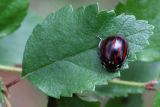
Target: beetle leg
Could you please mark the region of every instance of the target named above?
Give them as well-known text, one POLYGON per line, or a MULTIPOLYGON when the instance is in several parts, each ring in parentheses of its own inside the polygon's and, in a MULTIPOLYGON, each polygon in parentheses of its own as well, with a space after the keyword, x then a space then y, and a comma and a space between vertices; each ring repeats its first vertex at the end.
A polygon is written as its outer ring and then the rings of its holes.
POLYGON ((96 38, 100 40, 98 47, 99 49, 101 45, 101 44, 103 40, 102 38, 99 37, 101 36, 97 35, 96 38))

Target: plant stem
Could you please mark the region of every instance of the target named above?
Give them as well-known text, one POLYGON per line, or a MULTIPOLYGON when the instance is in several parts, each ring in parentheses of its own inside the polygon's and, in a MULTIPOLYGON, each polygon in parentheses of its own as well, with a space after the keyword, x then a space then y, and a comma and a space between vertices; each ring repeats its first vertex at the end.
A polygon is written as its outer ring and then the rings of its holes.
POLYGON ((11 72, 15 72, 20 73, 22 72, 22 69, 18 67, 13 67, 2 65, 0 65, 0 70, 11 72))
POLYGON ((121 80, 117 79, 112 79, 114 80, 109 81, 109 83, 114 84, 124 85, 128 86, 139 87, 145 88, 146 84, 147 83, 139 82, 134 82, 121 80))
POLYGON ((9 96, 8 90, 7 90, 5 86, 3 86, 2 91, 3 96, 4 100, 5 107, 12 107, 10 102, 8 98, 9 96))
POLYGON ((9 100, 8 99, 4 94, 3 98, 4 96, 4 102, 6 106, 7 107, 12 107, 9 100))

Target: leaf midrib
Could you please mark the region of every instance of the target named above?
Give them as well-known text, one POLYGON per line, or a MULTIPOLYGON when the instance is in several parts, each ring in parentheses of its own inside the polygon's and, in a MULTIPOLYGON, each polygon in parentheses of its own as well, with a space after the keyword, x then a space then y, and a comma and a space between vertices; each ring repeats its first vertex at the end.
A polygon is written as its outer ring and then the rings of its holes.
MULTIPOLYGON (((39 69, 42 69, 45 68, 46 66, 48 66, 59 61, 61 61, 65 59, 68 59, 75 56, 96 49, 95 46, 94 47, 89 48, 87 50, 85 49, 85 50, 76 53, 68 56, 66 56, 62 58, 50 63, 48 63, 34 70, 32 70, 32 72, 29 73, 27 75, 24 75, 22 78, 25 78, 32 74, 32 73, 34 73, 34 72, 38 72, 39 69)), ((96 39, 96 36, 95 36, 95 39, 96 39)), ((98 44, 97 47, 98 47, 98 44)), ((98 54, 98 53, 97 53, 98 54)), ((65 60, 66 61, 66 60, 65 60)), ((72 62, 73 63, 73 62, 72 62)), ((83 67, 84 68, 84 67, 83 67)), ((87 68, 86 69, 87 69, 87 68)))

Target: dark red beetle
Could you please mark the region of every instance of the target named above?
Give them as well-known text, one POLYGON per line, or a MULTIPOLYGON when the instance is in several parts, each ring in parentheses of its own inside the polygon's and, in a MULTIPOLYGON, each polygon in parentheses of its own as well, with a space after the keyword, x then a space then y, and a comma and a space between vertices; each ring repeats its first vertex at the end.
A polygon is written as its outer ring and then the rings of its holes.
POLYGON ((119 70, 124 63, 127 57, 128 51, 128 44, 125 38, 119 35, 117 35, 108 37, 107 38, 103 40, 101 39, 99 46, 99 55, 101 60, 101 64, 110 72, 115 72, 119 70))

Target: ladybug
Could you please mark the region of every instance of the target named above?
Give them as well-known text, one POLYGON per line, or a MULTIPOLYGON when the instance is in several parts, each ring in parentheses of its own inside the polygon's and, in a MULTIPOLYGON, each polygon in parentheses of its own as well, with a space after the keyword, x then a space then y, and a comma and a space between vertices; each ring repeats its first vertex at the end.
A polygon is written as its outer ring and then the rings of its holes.
POLYGON ((114 35, 116 36, 112 36, 108 37, 105 39, 104 40, 97 36, 97 37, 101 39, 100 43, 99 44, 99 55, 101 62, 101 63, 105 69, 106 69, 110 72, 114 72, 118 71, 125 62, 128 55, 128 44, 126 39, 120 35, 114 35))

